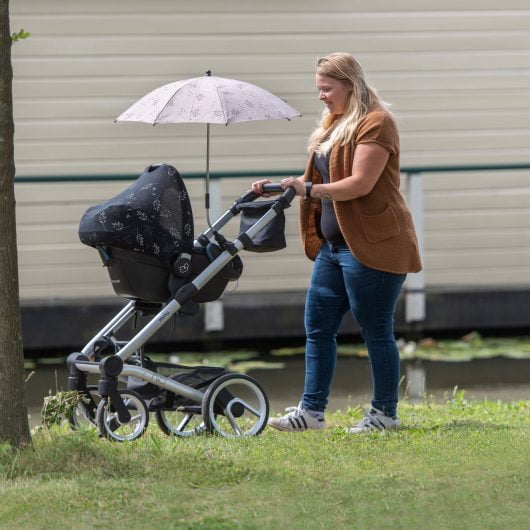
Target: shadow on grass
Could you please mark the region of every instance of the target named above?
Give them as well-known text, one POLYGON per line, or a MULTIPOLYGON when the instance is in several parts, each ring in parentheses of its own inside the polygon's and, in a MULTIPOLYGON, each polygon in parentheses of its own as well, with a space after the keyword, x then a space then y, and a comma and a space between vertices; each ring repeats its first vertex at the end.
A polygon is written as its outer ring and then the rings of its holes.
POLYGON ((393 439, 405 437, 409 435, 415 436, 422 435, 428 436, 434 434, 456 434, 465 435, 475 432, 479 432, 485 434, 520 430, 518 426, 500 423, 487 422, 469 419, 456 419, 437 424, 406 424, 395 430, 377 431, 353 435, 347 433, 344 425, 339 425, 332 427, 328 432, 328 440, 340 440, 344 439, 361 440, 369 438, 373 438, 390 441, 393 439))
POLYGON ((400 428, 398 432, 428 432, 474 430, 487 431, 495 432, 510 430, 515 430, 518 428, 512 425, 495 423, 469 419, 457 419, 434 425, 428 425, 424 426, 420 425, 406 425, 400 428))

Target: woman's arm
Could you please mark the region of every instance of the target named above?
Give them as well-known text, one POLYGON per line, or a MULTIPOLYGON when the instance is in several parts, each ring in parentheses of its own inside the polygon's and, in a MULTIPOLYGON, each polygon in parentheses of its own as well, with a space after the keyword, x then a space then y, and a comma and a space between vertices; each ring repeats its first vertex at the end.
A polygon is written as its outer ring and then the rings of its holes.
MULTIPOLYGON (((390 155, 388 151, 380 145, 374 142, 370 143, 360 144, 356 146, 351 175, 337 182, 325 184, 318 184, 312 186, 311 197, 338 201, 346 201, 366 195, 372 190, 385 167, 390 155)), ((294 186, 298 195, 305 196, 305 190, 301 179, 289 178, 282 180, 282 187, 294 186)))

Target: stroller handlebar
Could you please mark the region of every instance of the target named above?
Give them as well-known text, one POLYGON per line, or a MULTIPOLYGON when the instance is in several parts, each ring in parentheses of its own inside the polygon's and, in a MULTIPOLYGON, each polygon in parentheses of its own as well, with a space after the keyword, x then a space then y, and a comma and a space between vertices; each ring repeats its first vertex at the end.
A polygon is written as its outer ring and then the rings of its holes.
MULTIPOLYGON (((262 188, 264 193, 281 193, 285 199, 290 203, 296 195, 296 193, 293 187, 290 187, 284 190, 280 183, 265 183, 262 188)), ((236 200, 236 204, 244 202, 251 202, 255 200, 260 197, 260 195, 249 190, 236 200)))
POLYGON ((283 193, 283 189, 280 183, 265 183, 267 184, 263 184, 263 191, 266 192, 273 192, 271 193, 278 192, 283 193))
POLYGON ((263 191, 267 193, 283 193, 283 196, 290 204, 296 195, 296 191, 293 187, 289 187, 284 190, 281 185, 282 184, 276 183, 268 183, 263 185, 263 191))

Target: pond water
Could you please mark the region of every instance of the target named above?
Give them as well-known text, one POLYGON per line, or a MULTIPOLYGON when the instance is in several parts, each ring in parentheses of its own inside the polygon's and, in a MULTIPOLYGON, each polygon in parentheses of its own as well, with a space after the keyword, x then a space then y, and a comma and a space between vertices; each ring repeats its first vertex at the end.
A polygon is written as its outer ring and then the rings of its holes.
MULTIPOLYGON (((466 362, 422 362, 425 378, 426 393, 441 402, 451 398, 455 387, 466 390, 466 398, 508 401, 530 399, 530 359, 519 360, 499 358, 466 362)), ((282 412, 284 408, 298 403, 303 388, 304 374, 304 361, 302 357, 290 357, 283 359, 274 359, 275 363, 281 362, 283 367, 268 368, 264 367, 251 369, 246 372, 261 383, 269 399, 272 413, 282 412)), ((367 359, 354 357, 340 357, 338 363, 328 407, 330 411, 358 406, 367 406, 371 397, 371 382, 370 367, 367 359)), ((26 393, 31 426, 40 423, 40 413, 44 397, 59 390, 66 390, 68 373, 65 364, 39 365, 27 373, 33 372, 26 384, 26 393)), ((405 379, 400 389, 402 396, 408 392, 405 379)), ((403 363, 402 373, 407 374, 407 363, 403 363)))

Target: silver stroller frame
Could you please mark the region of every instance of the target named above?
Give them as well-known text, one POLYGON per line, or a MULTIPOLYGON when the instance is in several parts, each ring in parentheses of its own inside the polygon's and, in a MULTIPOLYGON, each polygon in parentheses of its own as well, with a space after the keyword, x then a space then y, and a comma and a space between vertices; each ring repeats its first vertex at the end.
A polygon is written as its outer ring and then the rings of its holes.
MULTIPOLYGON (((98 425, 101 435, 115 441, 135 440, 145 432, 149 419, 149 409, 141 395, 134 391, 118 389, 118 382, 132 378, 150 384, 197 403, 176 425, 159 415, 157 420, 161 428, 168 434, 186 436, 202 431, 212 432, 227 437, 253 436, 259 434, 267 424, 269 409, 267 396, 257 381, 245 375, 228 373, 214 380, 204 392, 160 374, 145 367, 127 363, 134 356, 143 355, 143 348, 147 341, 165 324, 237 255, 241 250, 252 247, 253 237, 271 222, 280 212, 289 207, 295 196, 294 188, 283 190, 279 184, 265 184, 264 191, 282 193, 261 218, 232 242, 226 242, 224 249, 207 267, 192 280, 182 286, 167 304, 149 304, 160 309, 154 317, 128 341, 115 340, 115 333, 142 310, 142 303, 133 299, 88 342, 81 351, 70 354, 67 361, 69 368, 69 389, 87 393, 92 391, 102 397, 96 410, 89 414, 81 398, 75 414, 86 414, 91 422, 98 425), (117 352, 98 361, 98 344, 110 341, 117 352), (86 386, 88 374, 101 374, 97 388, 86 386), (191 418, 200 415, 202 422, 197 428, 189 429, 191 418)), ((205 247, 215 237, 217 241, 218 231, 239 213, 238 204, 255 200, 258 196, 252 192, 246 192, 209 228, 195 239, 194 245, 205 247)))

